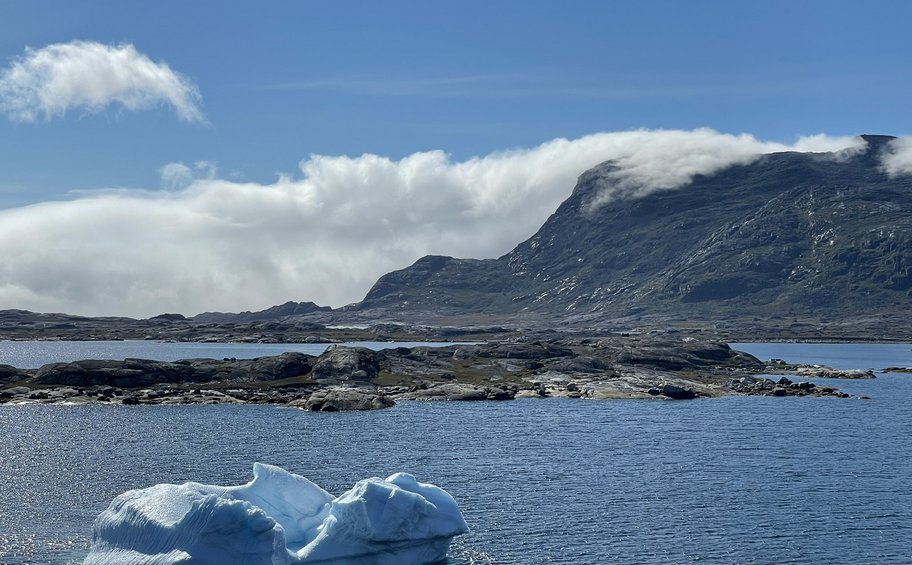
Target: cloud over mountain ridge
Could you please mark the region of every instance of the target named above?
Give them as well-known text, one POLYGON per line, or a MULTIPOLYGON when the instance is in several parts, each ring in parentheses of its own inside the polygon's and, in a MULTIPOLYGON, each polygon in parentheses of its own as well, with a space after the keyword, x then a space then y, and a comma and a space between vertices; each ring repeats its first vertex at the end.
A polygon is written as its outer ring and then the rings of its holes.
MULTIPOLYGON (((603 189, 602 201, 683 187, 697 174, 711 174, 730 165, 747 163, 760 154, 790 150, 828 152, 861 147, 859 138, 819 136, 802 138, 789 145, 700 129, 696 130, 642 130, 593 134, 573 140, 555 139, 533 148, 506 151, 456 162, 442 151, 419 152, 397 160, 368 154, 358 157, 314 155, 300 163, 300 176, 282 176, 270 184, 232 182, 215 176, 211 167, 164 166, 163 177, 170 190, 104 190, 68 201, 46 203, 0 211, 0 251, 6 259, 0 267, 0 307, 91 314, 148 316, 170 310, 191 314, 206 310, 234 311, 261 308, 289 300, 307 300, 337 306, 360 299, 378 277, 430 253, 481 258, 499 256, 533 233, 568 195, 580 173, 606 160, 615 160, 617 182, 603 189)), ((897 164, 883 163, 888 170, 903 173, 905 149, 900 148, 897 164)))

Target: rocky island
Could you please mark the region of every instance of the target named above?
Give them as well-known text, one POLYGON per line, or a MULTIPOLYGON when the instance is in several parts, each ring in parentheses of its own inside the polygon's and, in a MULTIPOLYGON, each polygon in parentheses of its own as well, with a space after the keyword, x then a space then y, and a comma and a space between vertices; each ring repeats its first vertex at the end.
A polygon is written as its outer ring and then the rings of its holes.
MULTIPOLYGON (((718 340, 620 335, 593 337, 541 335, 442 347, 402 347, 377 351, 360 347, 331 346, 320 356, 292 353, 252 359, 188 359, 171 362, 136 359, 114 360, 89 360, 47 364, 34 371, 0 365, 0 403, 213 404, 261 403, 287 405, 313 411, 337 411, 387 408, 402 400, 508 400, 520 397, 562 397, 584 399, 682 399, 739 395, 848 397, 834 387, 765 376, 789 373, 801 376, 804 367, 790 366, 778 371, 775 361, 767 364, 718 340)), ((864 372, 842 376, 867 377, 864 372)), ((821 373, 807 376, 826 377, 821 373)))

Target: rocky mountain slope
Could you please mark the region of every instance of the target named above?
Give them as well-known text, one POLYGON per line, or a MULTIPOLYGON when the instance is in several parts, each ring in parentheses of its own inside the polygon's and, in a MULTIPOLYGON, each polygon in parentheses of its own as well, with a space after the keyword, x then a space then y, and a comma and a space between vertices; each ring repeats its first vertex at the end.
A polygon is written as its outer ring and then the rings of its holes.
POLYGON ((252 312, 246 311, 238 313, 204 312, 189 318, 195 322, 202 322, 223 323, 228 322, 237 323, 270 320, 281 320, 291 318, 298 318, 313 321, 317 320, 324 321, 331 319, 331 307, 319 306, 312 302, 296 302, 290 301, 283 304, 274 306, 264 310, 252 312))
POLYGON ((882 170, 880 156, 892 137, 863 135, 868 147, 854 154, 779 153, 766 155, 747 165, 732 166, 712 175, 698 176, 686 187, 594 205, 602 190, 613 180, 610 161, 583 173, 572 194, 533 236, 499 259, 475 260, 428 255, 408 268, 382 276, 362 302, 347 309, 346 315, 362 318, 437 322, 481 315, 502 319, 545 319, 588 324, 647 316, 665 319, 787 319, 838 322, 903 314, 912 304, 912 176, 889 176, 882 170))

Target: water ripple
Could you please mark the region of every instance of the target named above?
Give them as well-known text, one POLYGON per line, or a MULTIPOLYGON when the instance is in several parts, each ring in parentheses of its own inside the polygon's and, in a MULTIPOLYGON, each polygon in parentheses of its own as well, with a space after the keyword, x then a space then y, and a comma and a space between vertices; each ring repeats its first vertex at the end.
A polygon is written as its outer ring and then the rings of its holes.
POLYGON ((239 483, 249 478, 253 460, 276 464, 308 477, 337 494, 361 478, 406 470, 449 490, 459 502, 473 531, 455 541, 450 564, 878 563, 912 563, 912 494, 907 487, 912 471, 912 377, 893 375, 862 383, 872 401, 802 398, 728 398, 687 402, 523 400, 505 403, 407 403, 379 412, 318 414, 267 406, 0 406, 0 563, 75 563, 87 552, 93 518, 121 491, 162 482, 239 483))

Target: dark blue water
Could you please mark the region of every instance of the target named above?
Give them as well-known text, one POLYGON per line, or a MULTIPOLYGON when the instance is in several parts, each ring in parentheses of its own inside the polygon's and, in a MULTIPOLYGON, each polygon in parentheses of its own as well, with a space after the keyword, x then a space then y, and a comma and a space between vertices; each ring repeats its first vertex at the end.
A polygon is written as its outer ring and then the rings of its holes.
MULTIPOLYGON (((198 481, 233 485, 249 479, 253 460, 279 464, 339 494, 360 478, 405 470, 447 489, 459 502, 473 531, 457 541, 452 552, 452 563, 581 564, 622 563, 912 563, 912 403, 912 375, 888 375, 855 384, 872 400, 762 397, 710 399, 684 402, 547 400, 526 399, 503 403, 403 403, 393 409, 366 413, 313 413, 266 406, 0 406, 0 563, 76 562, 86 553, 93 518, 121 491, 162 482, 198 481)), ((860 368, 897 364, 873 345, 860 368)), ((779 350, 773 356, 792 360, 779 350)))
POLYGON ((837 369, 873 369, 877 371, 889 366, 912 367, 912 347, 908 344, 816 343, 730 343, 732 348, 749 353, 763 360, 774 358, 782 358, 793 363, 824 364, 837 369))

